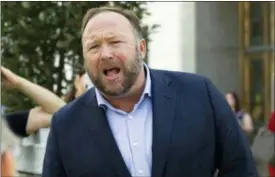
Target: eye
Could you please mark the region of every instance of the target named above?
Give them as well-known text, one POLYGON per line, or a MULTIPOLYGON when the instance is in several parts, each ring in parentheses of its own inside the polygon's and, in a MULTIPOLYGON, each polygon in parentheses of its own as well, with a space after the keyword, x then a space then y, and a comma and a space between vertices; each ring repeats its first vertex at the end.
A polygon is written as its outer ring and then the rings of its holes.
POLYGON ((95 49, 99 47, 99 45, 93 45, 88 49, 95 49))
POLYGON ((121 41, 112 41, 111 44, 117 44, 123 42, 121 41))

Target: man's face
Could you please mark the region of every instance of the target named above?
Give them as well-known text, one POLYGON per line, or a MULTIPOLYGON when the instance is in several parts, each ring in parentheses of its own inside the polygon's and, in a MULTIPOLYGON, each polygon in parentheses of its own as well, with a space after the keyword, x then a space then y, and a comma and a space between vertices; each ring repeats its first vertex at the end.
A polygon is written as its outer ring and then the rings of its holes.
POLYGON ((85 65, 88 74, 96 88, 97 88, 103 93, 110 96, 119 96, 127 93, 135 82, 143 66, 142 63, 146 49, 144 40, 137 41, 133 28, 129 21, 123 16, 114 12, 103 12, 93 17, 87 24, 82 37, 83 53, 85 61, 85 65))

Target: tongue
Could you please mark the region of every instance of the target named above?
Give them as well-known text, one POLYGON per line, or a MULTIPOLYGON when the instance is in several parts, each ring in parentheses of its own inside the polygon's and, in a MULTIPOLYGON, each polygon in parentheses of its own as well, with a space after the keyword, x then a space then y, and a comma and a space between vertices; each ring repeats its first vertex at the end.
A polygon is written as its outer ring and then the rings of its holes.
POLYGON ((112 68, 114 69, 107 70, 106 75, 108 76, 112 76, 118 73, 118 69, 116 68, 112 68))

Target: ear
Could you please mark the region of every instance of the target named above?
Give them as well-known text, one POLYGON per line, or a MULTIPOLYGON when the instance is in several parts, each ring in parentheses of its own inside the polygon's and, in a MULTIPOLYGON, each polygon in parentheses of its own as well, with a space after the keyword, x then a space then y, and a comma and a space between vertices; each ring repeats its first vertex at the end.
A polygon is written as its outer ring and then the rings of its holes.
POLYGON ((139 45, 138 47, 140 52, 141 52, 142 58, 144 59, 146 55, 146 43, 145 39, 141 39, 143 40, 140 40, 139 45))

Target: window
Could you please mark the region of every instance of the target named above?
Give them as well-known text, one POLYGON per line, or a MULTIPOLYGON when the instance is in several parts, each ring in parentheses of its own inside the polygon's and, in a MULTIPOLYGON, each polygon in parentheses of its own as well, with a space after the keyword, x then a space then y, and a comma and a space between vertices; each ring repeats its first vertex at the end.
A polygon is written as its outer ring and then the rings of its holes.
POLYGON ((263 53, 264 52, 268 50, 274 50, 274 15, 274 2, 265 2, 260 1, 256 2, 244 2, 240 6, 241 10, 240 13, 241 21, 240 21, 243 28, 243 45, 247 51, 251 51, 255 49, 259 51, 261 49, 263 53))
POLYGON ((265 3, 260 2, 250 2, 249 15, 249 19, 250 37, 249 35, 250 46, 264 45, 264 12, 263 12, 265 3))
POLYGON ((268 118, 271 110, 271 90, 271 77, 274 71, 274 42, 275 44, 274 29, 275 20, 274 15, 274 2, 265 2, 261 1, 255 2, 247 1, 245 2, 239 2, 239 17, 240 27, 239 31, 240 47, 239 49, 240 65, 242 76, 242 92, 243 100, 242 104, 252 116, 254 120, 258 122, 262 125, 263 121, 268 118))
POLYGON ((264 112, 265 104, 264 106, 265 94, 265 85, 264 78, 265 80, 264 69, 264 62, 263 58, 250 58, 248 62, 249 62, 249 86, 250 90, 249 99, 249 105, 253 119, 256 120, 264 120, 264 112))

